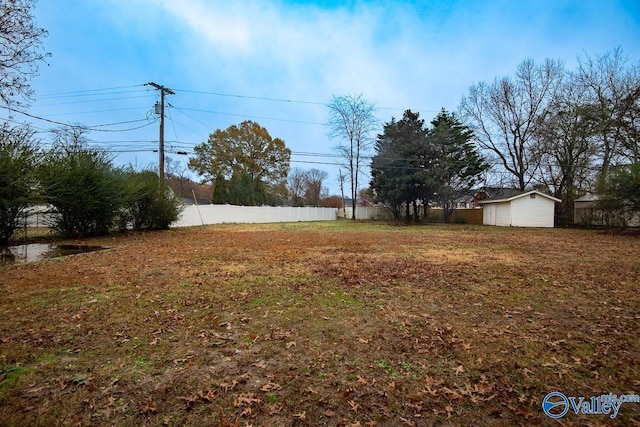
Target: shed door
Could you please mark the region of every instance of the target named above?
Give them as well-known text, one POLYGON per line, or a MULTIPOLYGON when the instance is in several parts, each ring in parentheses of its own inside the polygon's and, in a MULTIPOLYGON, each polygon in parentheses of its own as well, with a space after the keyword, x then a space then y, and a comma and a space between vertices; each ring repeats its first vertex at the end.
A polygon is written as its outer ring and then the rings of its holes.
POLYGON ((496 204, 492 203, 493 204, 485 204, 483 208, 484 210, 484 221, 483 221, 485 225, 496 225, 496 204))

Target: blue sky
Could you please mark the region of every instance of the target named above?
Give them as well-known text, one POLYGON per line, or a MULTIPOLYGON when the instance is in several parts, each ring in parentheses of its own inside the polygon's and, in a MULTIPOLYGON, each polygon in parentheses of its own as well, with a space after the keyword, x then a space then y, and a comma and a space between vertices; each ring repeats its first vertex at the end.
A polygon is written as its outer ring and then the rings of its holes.
MULTIPOLYGON (((273 137, 281 137, 294 153, 292 167, 325 169, 329 174, 328 186, 333 194, 338 192, 338 166, 326 164, 339 162, 332 148, 339 143, 326 137, 327 104, 333 95, 361 94, 378 107, 377 116, 381 123, 402 115, 402 110, 410 108, 429 121, 443 107, 453 112, 472 83, 514 73, 517 65, 528 56, 539 62, 548 58, 563 60, 567 68, 574 68, 577 56, 598 55, 620 46, 632 63, 640 63, 640 5, 635 1, 409 1, 328 1, 106 0, 40 0, 35 11, 37 24, 50 32, 43 45, 53 54, 32 84, 37 94, 29 113, 58 122, 92 126, 132 122, 98 128, 117 132, 91 132, 88 137, 114 152, 116 163, 142 166, 157 163, 158 122, 152 111, 159 94, 143 83, 156 82, 177 92, 167 97, 169 104, 165 134, 168 152, 189 151, 214 131, 248 119, 262 124, 273 137)), ((29 118, 45 140, 52 123, 29 118)), ((167 155, 185 164, 187 156, 167 155)))

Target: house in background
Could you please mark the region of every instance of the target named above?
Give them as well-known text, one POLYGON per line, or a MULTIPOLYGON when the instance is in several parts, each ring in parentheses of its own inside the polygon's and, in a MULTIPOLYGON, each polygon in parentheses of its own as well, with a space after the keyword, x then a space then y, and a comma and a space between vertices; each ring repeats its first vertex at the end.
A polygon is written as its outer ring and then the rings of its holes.
POLYGON ((640 213, 636 212, 609 212, 606 210, 598 207, 599 196, 595 194, 589 193, 574 201, 574 224, 586 226, 615 226, 640 227, 640 213))
POLYGON ((480 201, 479 203, 483 205, 483 225, 489 225, 523 227, 554 227, 554 223, 555 203, 561 202, 561 200, 536 190, 529 191, 516 191, 511 193, 503 194, 497 197, 480 201))
POLYGON ((501 187, 489 187, 488 186, 475 189, 470 189, 462 195, 456 200, 456 209, 478 209, 482 208, 481 201, 488 199, 501 197, 519 191, 517 189, 501 187))

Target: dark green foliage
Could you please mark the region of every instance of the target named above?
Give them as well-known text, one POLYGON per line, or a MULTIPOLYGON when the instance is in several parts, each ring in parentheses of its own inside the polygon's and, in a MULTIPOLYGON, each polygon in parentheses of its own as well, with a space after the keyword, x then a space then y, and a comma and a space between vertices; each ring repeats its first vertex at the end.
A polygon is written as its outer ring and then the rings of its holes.
POLYGON ((375 146, 376 154, 373 158, 371 187, 375 192, 377 199, 390 207, 395 217, 399 219, 402 204, 405 208, 405 215, 408 220, 412 205, 417 220, 418 214, 417 202, 421 201, 423 206, 436 199, 444 209, 444 220, 449 223, 454 209, 456 200, 463 194, 478 183, 481 175, 488 167, 471 141, 472 132, 453 115, 443 109, 432 122, 432 127, 427 129, 418 114, 407 110, 400 121, 393 120, 385 125, 383 134, 378 136, 375 146))
POLYGON ((454 219, 454 223, 459 224, 465 224, 469 221, 464 217, 457 217, 454 219))
POLYGON ((147 171, 137 172, 114 167, 111 158, 106 151, 89 147, 84 136, 84 130, 78 126, 56 130, 54 148, 46 156, 40 171, 40 182, 45 202, 52 206, 53 222, 51 226, 65 236, 92 236, 106 234, 118 225, 121 229, 132 228, 137 230, 156 229, 165 229, 178 218, 180 211, 180 203, 171 191, 166 182, 161 182, 155 172, 147 171))
POLYGON ((0 129, 0 245, 6 244, 18 226, 20 218, 24 211, 33 201, 36 182, 35 170, 38 159, 37 147, 32 139, 32 132, 27 128, 12 128, 5 124, 0 129))
POLYGON ((125 180, 123 205, 120 215, 120 228, 130 227, 136 230, 168 229, 171 223, 178 219, 182 206, 169 187, 166 181, 161 181, 155 171, 143 171, 139 172, 129 171, 123 175, 125 180))
POLYGON ((375 193, 377 200, 386 204, 390 207, 396 219, 400 217, 402 203, 407 207, 417 199, 428 200, 432 191, 427 171, 431 157, 430 149, 427 143, 423 120, 419 119, 419 114, 406 110, 401 121, 394 120, 384 125, 383 133, 379 135, 374 146, 376 153, 372 160, 372 174, 371 187, 375 193))
POLYGON ((242 171, 238 173, 234 173, 229 183, 229 190, 227 202, 232 205, 247 206, 257 206, 265 204, 267 200, 267 194, 266 185, 258 178, 254 179, 246 172, 242 171))
POLYGON ((65 236, 90 236, 106 234, 113 226, 123 202, 123 185, 122 172, 114 168, 110 158, 106 152, 96 149, 84 147, 76 141, 70 145, 57 147, 48 154, 41 169, 40 180, 44 199, 52 208, 53 222, 50 226, 65 236))
POLYGON ((598 203, 598 207, 603 209, 608 216, 618 218, 620 223, 616 225, 625 225, 633 215, 640 215, 640 161, 629 165, 611 168, 606 178, 602 180, 597 189, 601 199, 598 203))
POLYGON ((213 187, 212 204, 224 204, 228 203, 229 192, 228 183, 222 174, 216 176, 214 182, 213 187))
POLYGON ((459 121, 453 113, 448 113, 443 109, 431 123, 433 127, 429 130, 427 138, 433 154, 433 161, 429 170, 431 181, 435 183, 437 198, 444 211, 444 221, 448 223, 456 207, 456 201, 466 192, 478 183, 482 174, 489 166, 480 155, 472 142, 473 135, 470 129, 459 121))

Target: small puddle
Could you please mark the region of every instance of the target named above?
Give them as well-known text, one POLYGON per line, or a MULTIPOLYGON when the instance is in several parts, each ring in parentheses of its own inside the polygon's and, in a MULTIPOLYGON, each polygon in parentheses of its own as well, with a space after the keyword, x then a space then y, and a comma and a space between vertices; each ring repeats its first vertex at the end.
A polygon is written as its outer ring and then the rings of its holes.
POLYGON ((16 263, 25 263, 39 261, 45 259, 53 258, 106 249, 107 248, 99 246, 77 245, 60 245, 45 243, 33 243, 35 244, 17 245, 0 248, 0 265, 4 265, 16 263))

